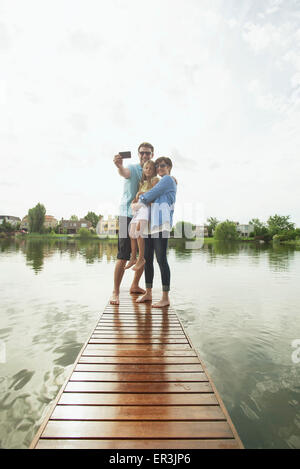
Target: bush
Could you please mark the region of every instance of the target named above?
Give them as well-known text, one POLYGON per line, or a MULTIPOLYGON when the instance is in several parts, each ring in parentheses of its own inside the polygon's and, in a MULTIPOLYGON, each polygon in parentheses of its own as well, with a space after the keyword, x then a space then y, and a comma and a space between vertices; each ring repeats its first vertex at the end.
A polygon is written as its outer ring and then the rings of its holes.
POLYGON ((300 235, 300 230, 298 227, 297 229, 287 230, 285 230, 273 236, 273 240, 284 241, 296 240, 300 235))
POLYGON ((222 222, 217 225, 214 234, 215 239, 225 241, 234 241, 239 239, 239 233, 238 233, 236 224, 231 221, 227 220, 224 222, 222 222))
POLYGON ((81 238, 88 238, 93 236, 91 232, 86 228, 83 227, 79 229, 78 233, 81 238))

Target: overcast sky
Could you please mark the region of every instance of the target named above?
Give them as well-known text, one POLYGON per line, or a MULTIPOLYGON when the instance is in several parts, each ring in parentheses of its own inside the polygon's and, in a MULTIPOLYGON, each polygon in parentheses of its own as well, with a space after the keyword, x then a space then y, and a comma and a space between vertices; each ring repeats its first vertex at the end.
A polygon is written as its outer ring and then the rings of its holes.
POLYGON ((138 162, 137 147, 141 141, 149 141, 155 146, 155 157, 168 156, 174 161, 173 174, 179 180, 175 220, 214 216, 221 220, 229 219, 245 223, 255 216, 264 221, 272 214, 288 215, 300 227, 300 0, 0 0, 0 214, 22 217, 39 202, 45 205, 48 214, 60 219, 76 215, 81 218, 89 211, 104 214, 117 214, 123 182, 112 162, 113 156, 120 151, 132 150, 134 157, 131 162, 138 162))

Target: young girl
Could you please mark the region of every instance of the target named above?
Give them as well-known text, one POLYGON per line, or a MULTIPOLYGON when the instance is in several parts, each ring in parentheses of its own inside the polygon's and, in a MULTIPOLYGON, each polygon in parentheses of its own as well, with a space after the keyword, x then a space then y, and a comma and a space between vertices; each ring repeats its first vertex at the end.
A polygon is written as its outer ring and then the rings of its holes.
MULTIPOLYGON (((130 223, 130 229, 129 234, 131 241, 131 257, 125 268, 127 269, 133 266, 133 270, 139 270, 145 264, 144 253, 144 242, 143 233, 148 223, 150 206, 143 205, 134 215, 130 223), (139 256, 137 261, 137 245, 139 249, 139 256)), ((155 164, 151 159, 143 165, 143 172, 139 187, 139 190, 135 198, 132 203, 138 202, 140 195, 153 188, 160 179, 156 176, 156 169, 155 164)))

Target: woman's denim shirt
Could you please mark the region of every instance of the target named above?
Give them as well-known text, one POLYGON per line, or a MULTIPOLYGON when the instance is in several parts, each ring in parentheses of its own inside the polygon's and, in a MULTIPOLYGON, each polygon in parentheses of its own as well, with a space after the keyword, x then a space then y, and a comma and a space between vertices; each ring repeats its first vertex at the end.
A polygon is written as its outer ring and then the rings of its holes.
POLYGON ((139 201, 144 204, 148 206, 152 202, 151 209, 151 230, 160 226, 168 222, 170 225, 170 229, 172 228, 173 220, 174 206, 176 198, 177 185, 174 179, 169 175, 164 175, 160 180, 152 189, 143 194, 139 197, 139 201))

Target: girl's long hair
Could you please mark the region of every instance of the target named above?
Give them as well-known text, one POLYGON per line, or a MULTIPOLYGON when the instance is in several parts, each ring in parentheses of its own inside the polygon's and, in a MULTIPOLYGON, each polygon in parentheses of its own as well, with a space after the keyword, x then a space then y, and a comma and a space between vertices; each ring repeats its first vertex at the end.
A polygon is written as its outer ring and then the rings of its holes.
MULTIPOLYGON (((156 174, 157 174, 155 165, 154 161, 150 160, 149 160, 145 163, 144 164, 143 169, 147 165, 151 165, 154 173, 152 177, 156 176, 156 174)), ((144 182, 147 181, 147 178, 144 172, 145 171, 143 171, 141 181, 140 179, 139 190, 140 190, 144 182)), ((152 188, 151 181, 150 182, 149 180, 147 189, 151 189, 152 188)))

